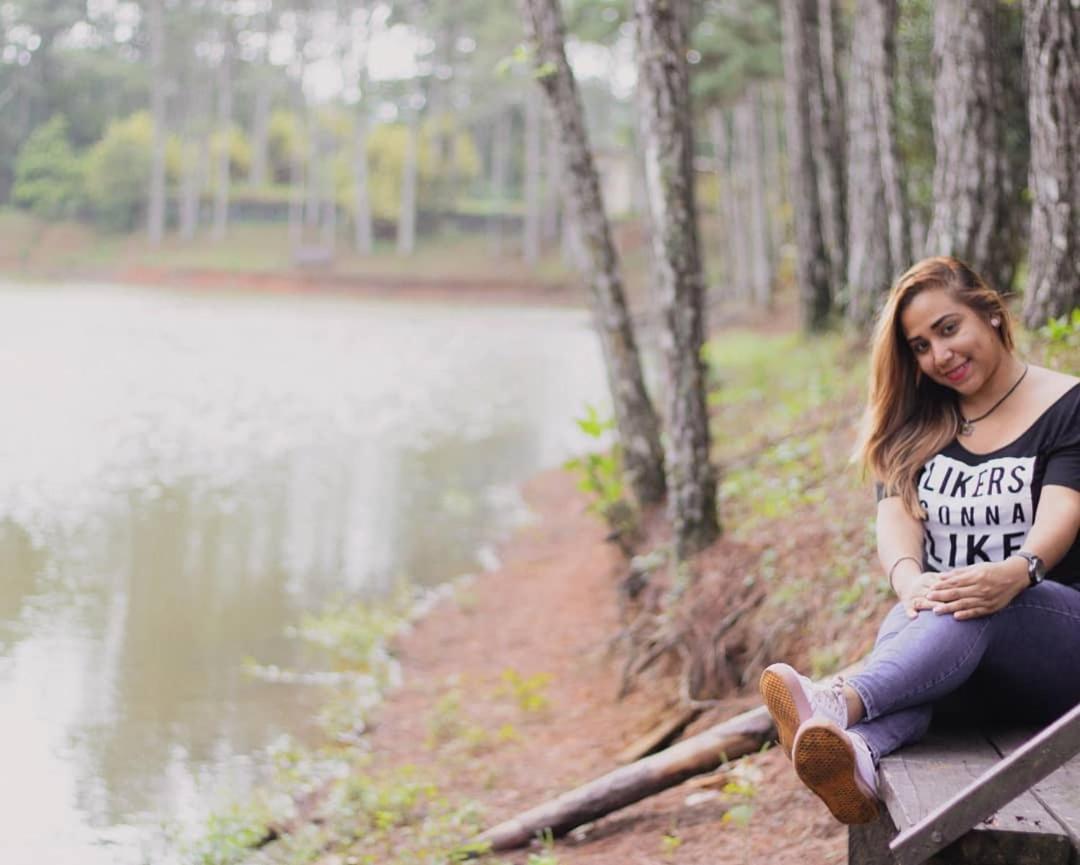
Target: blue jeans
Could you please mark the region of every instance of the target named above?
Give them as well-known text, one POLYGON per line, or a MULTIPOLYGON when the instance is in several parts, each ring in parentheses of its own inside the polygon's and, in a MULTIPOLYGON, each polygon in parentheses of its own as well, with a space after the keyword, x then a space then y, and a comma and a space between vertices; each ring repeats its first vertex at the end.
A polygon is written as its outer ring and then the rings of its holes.
POLYGON ((936 706, 978 717, 973 710, 995 713, 1030 722, 1046 723, 1080 703, 1080 589, 1048 581, 1023 591, 1007 607, 990 616, 958 621, 951 615, 922 611, 912 620, 898 603, 884 620, 865 670, 847 680, 863 701, 865 718, 851 728, 867 742, 875 762, 903 745, 920 739, 927 731, 936 706))

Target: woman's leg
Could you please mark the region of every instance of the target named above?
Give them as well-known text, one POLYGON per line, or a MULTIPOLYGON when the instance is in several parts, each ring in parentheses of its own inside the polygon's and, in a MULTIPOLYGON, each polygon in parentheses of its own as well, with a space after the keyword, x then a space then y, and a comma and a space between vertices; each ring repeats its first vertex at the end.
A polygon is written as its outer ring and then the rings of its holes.
POLYGON ((1080 625, 1080 591, 1056 583, 1048 582, 1024 591, 1007 608, 991 616, 957 622, 952 616, 923 611, 912 621, 898 604, 885 619, 866 669, 847 682, 860 696, 866 713, 865 720, 851 729, 865 740, 876 761, 902 745, 920 738, 928 728, 932 712, 931 704, 967 683, 977 669, 1001 695, 1001 706, 1013 706, 1020 702, 1036 710, 1042 718, 1053 718, 1080 701, 1080 625))

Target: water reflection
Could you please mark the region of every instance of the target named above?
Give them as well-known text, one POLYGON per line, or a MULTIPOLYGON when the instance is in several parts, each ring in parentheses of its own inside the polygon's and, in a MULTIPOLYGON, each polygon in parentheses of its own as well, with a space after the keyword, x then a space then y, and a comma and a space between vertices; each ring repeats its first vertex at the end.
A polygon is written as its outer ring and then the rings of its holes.
POLYGON ((570 418, 604 391, 594 337, 578 313, 379 306, 342 300, 217 298, 85 288, 77 290, 0 290, 0 405, 5 406, 5 430, 0 439, 0 766, 0 812, 14 829, 0 835, 0 862, 138 862, 139 826, 192 814, 252 782, 262 748, 284 731, 302 732, 315 696, 294 685, 259 683, 242 672, 245 657, 288 667, 303 663, 300 647, 283 639, 286 626, 337 594, 383 594, 404 576, 430 584, 477 568, 477 552, 521 512, 514 485, 541 466, 554 464, 576 444, 570 418), (103 830, 114 846, 100 847, 103 830))

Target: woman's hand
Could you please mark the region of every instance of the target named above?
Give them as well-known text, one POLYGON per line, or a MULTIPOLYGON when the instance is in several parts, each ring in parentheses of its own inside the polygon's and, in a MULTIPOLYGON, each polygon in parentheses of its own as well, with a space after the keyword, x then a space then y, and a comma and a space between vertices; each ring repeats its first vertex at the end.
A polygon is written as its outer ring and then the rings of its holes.
POLYGON ((923 572, 912 577, 900 586, 898 593, 899 599, 903 604, 908 617, 914 619, 920 610, 930 610, 934 606, 928 597, 929 592, 937 585, 942 575, 937 572, 923 572))
POLYGON ((1028 587, 1027 562, 1021 557, 1012 557, 1002 562, 992 563, 981 563, 936 575, 937 579, 924 599, 929 602, 928 607, 938 614, 951 614, 958 620, 976 618, 989 615, 1003 609, 1022 591, 1028 587))

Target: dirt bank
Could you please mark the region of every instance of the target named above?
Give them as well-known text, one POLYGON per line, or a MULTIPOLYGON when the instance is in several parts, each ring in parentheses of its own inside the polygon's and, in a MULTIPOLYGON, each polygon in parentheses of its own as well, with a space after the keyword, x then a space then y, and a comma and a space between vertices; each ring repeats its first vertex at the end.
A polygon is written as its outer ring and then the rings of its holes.
MULTIPOLYGON (((481 802, 487 821, 494 823, 616 766, 617 752, 648 729, 673 695, 671 682, 658 678, 653 687, 638 688, 621 702, 615 699, 620 677, 620 657, 610 647, 621 626, 616 588, 625 566, 565 473, 557 471, 538 476, 525 490, 536 518, 503 547, 504 563, 429 615, 398 645, 406 680, 385 706, 370 741, 380 764, 417 764, 440 788, 481 802), (488 729, 514 730, 506 740, 471 749, 457 740, 432 742, 448 704, 461 714, 458 721, 488 729), (542 673, 551 677, 547 684, 534 690, 548 701, 543 709, 526 710, 506 694, 506 670, 513 670, 520 681, 542 673)), ((561 865, 572 863, 736 863, 782 861, 797 855, 805 865, 844 862, 846 833, 795 780, 780 752, 771 751, 742 761, 750 770, 733 794, 683 785, 604 819, 579 836, 557 842, 550 852, 561 865), (730 808, 737 819, 723 819, 730 808)), ((750 695, 725 700, 707 712, 691 729, 699 729, 744 709, 756 699, 750 695)), ((535 849, 492 858, 522 864, 535 849)), ((722 560, 725 541, 710 556, 722 560)))

